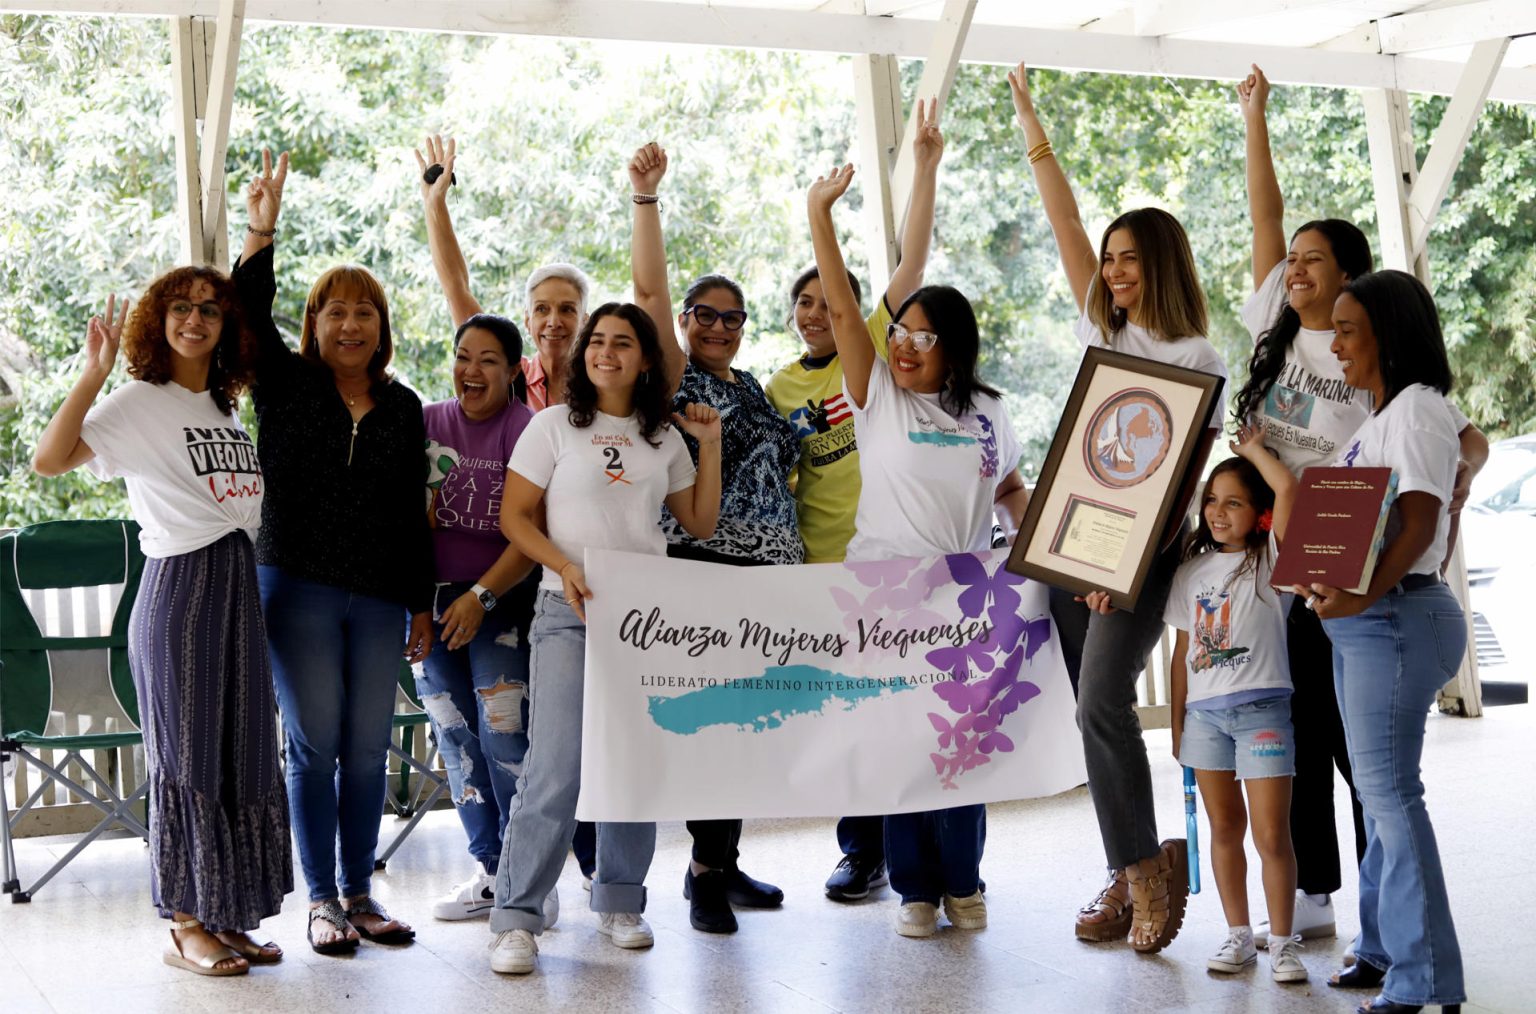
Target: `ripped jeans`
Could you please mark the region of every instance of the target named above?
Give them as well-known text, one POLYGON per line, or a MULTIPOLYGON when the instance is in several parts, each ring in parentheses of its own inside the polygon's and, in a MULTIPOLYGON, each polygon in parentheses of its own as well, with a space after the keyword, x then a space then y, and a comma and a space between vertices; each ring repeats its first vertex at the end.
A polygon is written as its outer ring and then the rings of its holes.
MULTIPOLYGON (((528 597, 513 588, 485 618, 471 643, 451 652, 444 647, 440 623, 435 632, 439 639, 415 680, 446 769, 452 798, 469 840, 469 853, 494 876, 502 850, 502 833, 527 749, 529 652, 527 638, 531 614, 528 597)), ((439 585, 434 605, 434 621, 457 598, 470 589, 472 581, 439 585)))

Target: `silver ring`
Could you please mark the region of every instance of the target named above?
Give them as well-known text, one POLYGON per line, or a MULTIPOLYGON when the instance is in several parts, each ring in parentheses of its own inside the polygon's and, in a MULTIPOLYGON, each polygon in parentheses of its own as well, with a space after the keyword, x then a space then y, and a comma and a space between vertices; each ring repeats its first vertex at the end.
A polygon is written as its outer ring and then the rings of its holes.
POLYGON ((1305 605, 1309 610, 1316 611, 1317 603, 1320 599, 1319 595, 1315 593, 1311 593, 1305 601, 1305 605))

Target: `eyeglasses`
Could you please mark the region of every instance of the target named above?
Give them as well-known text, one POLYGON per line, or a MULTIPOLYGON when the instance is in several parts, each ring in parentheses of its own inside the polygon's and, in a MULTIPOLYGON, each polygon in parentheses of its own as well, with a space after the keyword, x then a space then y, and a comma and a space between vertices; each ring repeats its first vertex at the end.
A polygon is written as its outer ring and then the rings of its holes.
POLYGON ((682 310, 684 315, 691 314, 698 325, 706 328, 714 325, 717 320, 721 322, 724 328, 729 331, 740 331, 748 320, 748 311, 736 309, 721 311, 706 304, 695 304, 682 310))
POLYGON ((913 331, 896 322, 888 325, 887 334, 888 344, 892 346, 909 342, 916 352, 924 353, 930 350, 936 343, 939 337, 936 333, 929 331, 913 331))
POLYGON ((217 302, 210 301, 196 304, 186 300, 175 300, 170 303, 167 309, 170 315, 179 320, 187 319, 195 308, 199 311, 201 318, 207 323, 216 323, 220 321, 223 315, 223 310, 217 302))

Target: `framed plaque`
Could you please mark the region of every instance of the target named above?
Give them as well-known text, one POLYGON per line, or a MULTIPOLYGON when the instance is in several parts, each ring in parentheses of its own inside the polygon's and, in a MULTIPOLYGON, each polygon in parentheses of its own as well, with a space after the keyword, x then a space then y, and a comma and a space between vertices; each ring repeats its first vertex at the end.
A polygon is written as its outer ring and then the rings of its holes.
POLYGON ((1223 386, 1222 377, 1091 346, 1085 355, 1007 563, 1010 571, 1081 595, 1098 589, 1109 593, 1114 607, 1133 611, 1142 586, 1174 515, 1185 510, 1190 478, 1204 465, 1207 437, 1223 386))

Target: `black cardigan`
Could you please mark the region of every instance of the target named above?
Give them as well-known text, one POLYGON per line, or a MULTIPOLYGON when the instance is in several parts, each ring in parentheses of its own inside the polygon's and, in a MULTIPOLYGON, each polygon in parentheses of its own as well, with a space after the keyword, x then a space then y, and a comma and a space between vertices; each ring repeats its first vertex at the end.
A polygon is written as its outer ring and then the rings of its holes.
POLYGON ((276 289, 270 245, 233 269, 246 322, 260 345, 253 399, 258 423, 258 455, 266 483, 257 548, 258 563, 277 566, 292 576, 403 604, 411 613, 430 612, 434 585, 434 563, 426 507, 426 436, 420 399, 397 379, 375 384, 370 392, 376 405, 359 422, 353 447, 352 418, 328 368, 300 356, 284 342, 271 316, 276 289))

